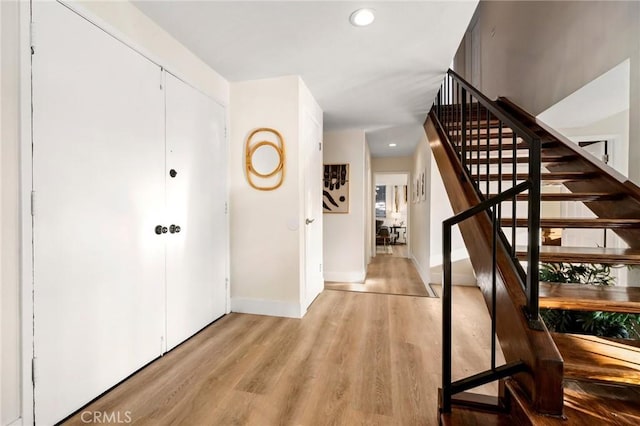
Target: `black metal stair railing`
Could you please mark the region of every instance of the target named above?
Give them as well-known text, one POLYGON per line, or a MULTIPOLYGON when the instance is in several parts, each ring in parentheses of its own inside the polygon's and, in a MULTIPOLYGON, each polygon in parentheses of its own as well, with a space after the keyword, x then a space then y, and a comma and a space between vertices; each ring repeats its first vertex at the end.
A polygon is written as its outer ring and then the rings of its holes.
POLYGON ((452 395, 524 370, 523 363, 514 363, 496 367, 496 314, 497 247, 501 244, 510 256, 511 264, 520 279, 527 300, 526 313, 531 328, 539 328, 539 301, 540 204, 541 180, 541 140, 535 133, 514 118, 454 72, 449 70, 439 91, 433 106, 441 129, 457 154, 463 171, 461 178, 471 183, 481 202, 443 222, 443 373, 442 412, 450 412, 452 395), (452 321, 451 317, 452 305, 451 236, 452 228, 465 220, 480 214, 487 215, 492 224, 492 250, 491 369, 473 376, 452 383, 451 366, 452 321), (518 214, 524 214, 517 207, 517 195, 527 191, 526 274, 519 261, 517 243, 519 238, 524 238, 516 230, 516 219, 518 214), (504 202, 510 202, 511 224, 508 237, 501 227, 504 202), (528 173, 518 173, 518 150, 528 152, 528 173))

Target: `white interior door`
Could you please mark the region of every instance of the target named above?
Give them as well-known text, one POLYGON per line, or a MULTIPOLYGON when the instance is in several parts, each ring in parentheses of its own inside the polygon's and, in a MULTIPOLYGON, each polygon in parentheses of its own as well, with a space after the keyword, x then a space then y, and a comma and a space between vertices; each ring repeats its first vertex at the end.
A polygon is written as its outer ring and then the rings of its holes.
POLYGON ((36 361, 35 424, 48 425, 57 422, 139 368, 160 355, 164 330, 164 274, 165 238, 155 234, 154 227, 164 219, 164 95, 160 88, 161 69, 59 3, 38 3, 34 4, 34 20, 38 25, 38 42, 33 59, 33 176, 35 195, 34 235, 34 340, 36 361))
POLYGON ((167 349, 171 349, 226 312, 226 274, 228 247, 228 233, 225 206, 227 199, 227 168, 225 134, 225 109, 218 103, 168 73, 166 79, 167 209, 167 225, 170 229, 167 239, 167 349), (177 233, 171 226, 181 227, 177 233))
POLYGON ((320 125, 309 112, 305 111, 303 115, 303 144, 306 152, 304 169, 305 173, 305 211, 306 215, 305 224, 305 284, 303 305, 306 309, 324 288, 322 268, 323 256, 322 236, 323 232, 322 223, 322 153, 321 149, 322 135, 322 130, 320 125))

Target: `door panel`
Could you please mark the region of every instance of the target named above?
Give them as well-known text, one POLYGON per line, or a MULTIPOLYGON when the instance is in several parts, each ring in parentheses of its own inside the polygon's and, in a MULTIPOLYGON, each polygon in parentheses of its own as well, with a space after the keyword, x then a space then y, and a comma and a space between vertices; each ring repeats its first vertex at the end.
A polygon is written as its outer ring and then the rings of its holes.
POLYGON ((34 21, 38 23, 38 43, 33 60, 33 177, 36 194, 34 225, 34 267, 35 353, 36 357, 35 412, 37 424, 54 424, 139 368, 160 355, 164 330, 164 274, 165 238, 154 233, 154 226, 163 222, 164 202, 164 95, 160 88, 161 69, 60 4, 34 2, 34 21))
POLYGON ((171 75, 166 73, 166 123, 167 169, 176 171, 175 178, 166 173, 168 221, 181 227, 179 233, 167 234, 167 346, 171 349, 217 318, 223 315, 226 309, 226 286, 225 282, 228 250, 227 222, 225 213, 226 187, 225 110, 221 105, 171 75))
POLYGON ((305 173, 305 210, 307 222, 305 228, 305 280, 303 306, 306 309, 323 289, 324 285, 322 269, 322 236, 323 232, 322 223, 322 151, 318 148, 322 140, 322 131, 320 125, 309 112, 305 111, 303 115, 303 146, 306 152, 304 169, 305 173), (310 219, 313 222, 307 223, 310 219))

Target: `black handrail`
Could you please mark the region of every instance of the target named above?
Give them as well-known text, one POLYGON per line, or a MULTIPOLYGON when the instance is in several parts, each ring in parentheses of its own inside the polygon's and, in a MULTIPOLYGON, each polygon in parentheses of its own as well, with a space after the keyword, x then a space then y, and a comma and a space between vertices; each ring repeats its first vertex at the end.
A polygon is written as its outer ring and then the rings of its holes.
POLYGON ((524 364, 518 362, 496 368, 496 309, 497 251, 499 245, 510 257, 510 264, 517 273, 527 299, 525 310, 531 328, 540 329, 538 296, 539 286, 541 152, 541 139, 524 124, 493 102, 453 71, 449 70, 433 105, 439 125, 459 158, 462 171, 460 178, 471 183, 481 202, 443 222, 443 395, 441 410, 449 413, 453 394, 469 389, 481 382, 487 383, 524 370, 524 364), (491 347, 491 369, 472 377, 452 382, 451 375, 452 306, 451 235, 452 227, 478 214, 486 214, 492 225, 492 254, 491 347), (527 269, 526 274, 516 256, 516 238, 517 195, 528 191, 527 201, 528 227, 527 248, 527 269), (529 154, 527 179, 518 184, 517 153, 518 149, 527 149, 529 154), (505 201, 511 201, 511 235, 509 240, 501 229, 502 205, 505 201), (503 189, 503 171, 511 164, 511 187, 503 189), (491 175, 490 168, 496 157, 491 156, 491 151, 497 151, 498 175, 491 175), (497 195, 490 196, 491 180, 497 180, 497 195), (486 138, 481 133, 481 119, 486 121, 486 138), (509 138, 506 145, 503 138, 509 138), (497 133, 491 132, 497 127, 497 133), (482 170, 483 162, 486 168, 482 170), (484 179, 484 189, 481 184, 484 179))
POLYGON ((491 344, 492 351, 491 362, 491 369, 483 373, 490 381, 498 380, 503 377, 500 373, 500 367, 495 366, 495 336, 497 267, 496 254, 498 243, 498 229, 496 217, 497 207, 503 202, 531 188, 531 183, 526 181, 495 196, 483 201, 476 205, 448 219, 443 222, 443 293, 442 298, 443 320, 443 346, 442 361, 443 399, 441 408, 443 412, 450 412, 452 394, 479 386, 469 379, 460 381, 456 383, 452 382, 452 274, 451 253, 452 227, 476 215, 492 209, 493 226, 492 241, 492 306, 491 315, 492 323, 491 344))
MULTIPOLYGON (((512 177, 511 188, 517 185, 518 177, 516 172, 517 162, 517 152, 519 148, 528 148, 529 157, 527 181, 532 182, 528 194, 528 208, 527 273, 519 265, 516 255, 516 197, 512 198, 512 223, 510 241, 500 229, 499 234, 508 247, 522 281, 527 300, 526 312, 532 327, 538 328, 539 304, 539 268, 541 153, 541 142, 539 137, 524 124, 498 105, 492 101, 453 71, 449 69, 434 104, 441 125, 459 156, 466 178, 471 182, 480 199, 489 198, 489 182, 494 179, 490 173, 490 150, 497 150, 500 160, 497 178, 499 190, 502 189, 504 163, 510 158, 512 177), (512 133, 510 150, 505 149, 503 142, 505 125, 512 133), (485 141, 481 140, 480 116, 485 115, 487 133, 485 141), (484 174, 481 173, 481 154, 486 155, 486 169, 484 174), (491 133, 491 120, 497 120, 498 135, 491 133), (484 180, 487 184, 484 192, 480 187, 480 184, 484 180), (475 169, 469 163, 472 158, 476 158, 475 169), (511 157, 502 156, 507 151, 511 151, 511 157), (490 143, 497 135, 498 143, 490 143)), ((498 221, 501 221, 502 209, 497 210, 498 221)))

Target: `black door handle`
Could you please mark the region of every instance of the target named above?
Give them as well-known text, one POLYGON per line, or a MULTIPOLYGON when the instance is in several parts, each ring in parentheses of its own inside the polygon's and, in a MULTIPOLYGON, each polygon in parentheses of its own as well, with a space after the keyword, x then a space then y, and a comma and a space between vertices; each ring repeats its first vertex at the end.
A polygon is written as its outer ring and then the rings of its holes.
POLYGON ((172 224, 169 228, 169 232, 173 234, 174 233, 179 233, 181 230, 180 226, 172 224))
POLYGON ((168 228, 161 225, 157 225, 155 228, 155 233, 158 235, 160 235, 164 233, 167 233, 168 229, 168 228))

